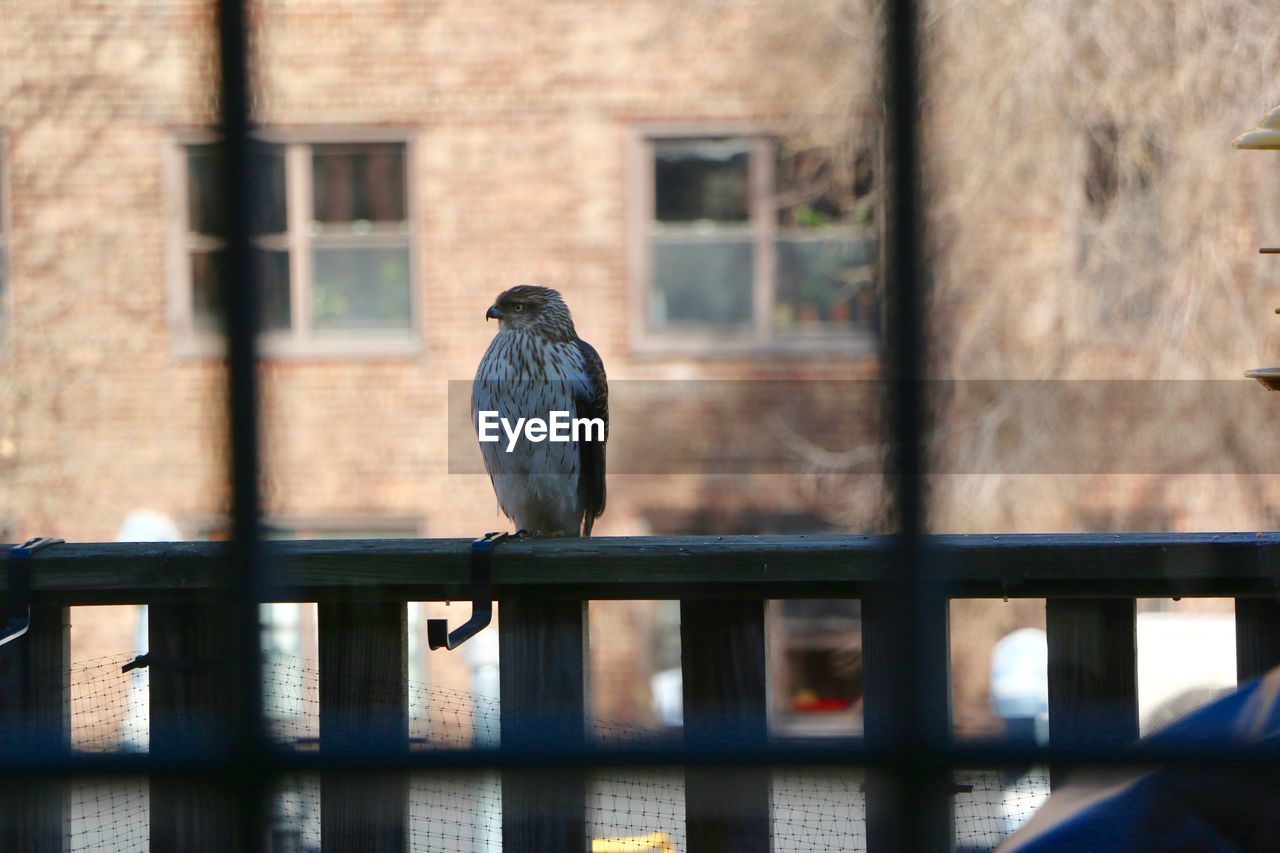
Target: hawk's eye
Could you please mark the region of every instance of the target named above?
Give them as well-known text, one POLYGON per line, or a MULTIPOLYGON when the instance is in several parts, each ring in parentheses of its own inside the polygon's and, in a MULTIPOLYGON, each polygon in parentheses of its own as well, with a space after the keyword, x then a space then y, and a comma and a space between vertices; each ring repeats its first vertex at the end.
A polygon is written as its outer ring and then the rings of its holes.
POLYGON ((521 303, 514 303, 512 307, 514 312, 518 313, 523 312, 525 306, 521 303))

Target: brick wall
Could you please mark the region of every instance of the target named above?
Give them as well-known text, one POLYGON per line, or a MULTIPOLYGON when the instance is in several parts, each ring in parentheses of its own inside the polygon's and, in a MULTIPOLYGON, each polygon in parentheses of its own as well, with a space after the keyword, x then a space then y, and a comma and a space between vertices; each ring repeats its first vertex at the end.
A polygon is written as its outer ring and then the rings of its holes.
MULTIPOLYGON (((409 187, 421 216, 416 222, 421 352, 404 358, 281 358, 263 364, 265 499, 271 517, 417 518, 426 536, 469 536, 504 526, 484 475, 449 475, 445 439, 447 381, 470 377, 494 329, 482 317, 494 294, 516 282, 543 282, 564 292, 583 336, 598 346, 612 378, 866 377, 875 369, 866 359, 633 357, 630 348, 626 156, 629 127, 636 121, 733 120, 786 127, 831 121, 832 79, 846 77, 850 60, 831 31, 833 3, 741 2, 423 2, 276 2, 254 9, 258 120, 270 127, 310 130, 392 126, 412 134, 417 161, 409 187)), ((12 210, 9 326, 0 355, 0 440, 13 450, 0 460, 0 511, 15 537, 53 533, 74 540, 110 540, 127 512, 142 507, 166 512, 195 534, 226 508, 222 371, 216 360, 182 355, 171 331, 165 231, 176 212, 165 182, 164 151, 177 132, 207 126, 216 114, 211 4, 54 0, 7 7, 0 30, 0 129, 5 135, 12 210)), ((696 477, 646 478, 614 477, 600 534, 647 533, 646 510, 696 507, 709 493, 696 477)), ((599 637, 595 653, 614 679, 642 685, 646 672, 621 668, 648 639, 629 631, 599 637)), ((88 649, 127 633, 85 613, 77 647, 88 649)), ((597 712, 617 718, 646 716, 635 690, 597 712)), ((733 491, 745 506, 772 505, 796 496, 745 487, 733 491)))
MULTIPOLYGON (((264 3, 255 11, 260 121, 279 128, 400 127, 414 135, 418 160, 411 187, 418 209, 421 354, 407 358, 282 360, 264 365, 268 510, 275 516, 421 516, 430 535, 467 535, 498 524, 485 477, 447 475, 443 434, 446 381, 469 378, 494 328, 481 320, 491 297, 510 284, 528 280, 558 286, 569 300, 582 334, 600 349, 611 377, 866 375, 866 360, 634 359, 629 352, 625 142, 632 121, 719 119, 795 123, 823 109, 832 68, 827 3, 796 7, 776 2, 709 4, 655 1, 622 5, 604 2, 264 3), (819 49, 779 53, 779 38, 798 35, 819 49), (808 104, 794 94, 817 92, 808 104)), ((13 314, 5 358, 4 430, 16 447, 0 499, 18 534, 49 530, 77 539, 109 539, 126 511, 144 504, 182 518, 207 518, 223 508, 220 369, 214 361, 176 355, 167 316, 165 229, 173 210, 163 179, 162 148, 177 130, 205 125, 211 116, 210 10, 205 3, 25 4, 3 26, 5 75, 0 120, 8 138, 13 214, 11 271, 13 314)), ((637 507, 655 500, 650 489, 632 495, 624 482, 615 483, 602 533, 638 532, 637 507)))
MULTIPOLYGON (((832 136, 871 101, 877 36, 856 5, 833 0, 384 0, 268 0, 254 7, 258 120, 267 126, 303 130, 394 126, 414 138, 420 350, 405 358, 280 358, 263 364, 265 500, 275 518, 417 518, 426 536, 467 536, 503 526, 485 476, 447 473, 447 381, 469 378, 494 329, 481 319, 493 295, 515 282, 541 282, 564 291, 583 336, 598 346, 612 379, 854 378, 875 375, 869 358, 642 356, 632 350, 627 250, 628 132, 639 121, 741 121, 832 136)), ((1184 42, 1141 58, 1159 40, 1144 29, 1111 58, 1125 76, 1090 52, 1088 28, 1043 6, 990 11, 977 4, 929 19, 930 107, 925 118, 930 218, 940 310, 935 339, 944 376, 1231 376, 1269 360, 1268 294, 1275 263, 1250 254, 1275 236, 1274 174, 1267 154, 1230 155, 1226 143, 1269 105, 1266 74, 1275 52, 1213 58, 1214 9, 1178 6, 1184 42), (1080 267, 1081 127, 1107 116, 1157 126, 1166 153, 1167 303, 1200 306, 1182 329, 1099 329, 1097 319, 1129 279, 1096 280, 1080 267), (1185 74, 1197 61, 1215 73, 1185 74), (1162 96, 1178 109, 1155 110, 1162 96)), ((225 509, 222 370, 215 360, 178 355, 168 319, 165 230, 175 213, 164 175, 164 149, 180 131, 207 126, 216 114, 211 3, 179 0, 46 0, 6 5, 0 24, 0 122, 11 213, 8 325, 0 345, 0 523, 14 538, 49 533, 80 540, 111 539, 127 512, 141 506, 162 510, 196 530, 225 509)), ((1277 503, 1266 488, 1188 478, 1159 485, 1072 480, 944 478, 936 490, 937 524, 950 530, 1078 529, 1101 511, 1122 528, 1137 502, 1160 500, 1181 529, 1263 524, 1277 503)), ((612 476, 608 511, 596 528, 603 535, 678 529, 682 512, 723 533, 750 513, 815 512, 843 528, 860 529, 882 496, 870 478, 641 476, 612 476)), ((642 684, 648 673, 628 668, 649 641, 640 628, 600 633, 593 650, 614 684, 642 684)), ((621 719, 644 717, 643 698, 619 687, 596 712, 621 719)), ((965 705, 982 713, 983 650, 970 648, 965 705)), ((1097 10, 1111 38, 1141 9, 1097 10)), ((646 625, 640 611, 609 623, 646 625)))

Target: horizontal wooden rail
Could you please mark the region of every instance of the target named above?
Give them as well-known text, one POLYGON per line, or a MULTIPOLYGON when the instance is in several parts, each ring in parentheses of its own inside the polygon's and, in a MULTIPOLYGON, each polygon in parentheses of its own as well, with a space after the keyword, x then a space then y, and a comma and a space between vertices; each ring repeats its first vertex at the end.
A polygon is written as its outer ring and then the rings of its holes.
MULTIPOLYGON (((767 733, 767 656, 764 598, 863 597, 868 733, 875 747, 874 721, 893 711, 876 685, 900 676, 874 597, 893 571, 887 538, 860 536, 564 538, 507 542, 492 557, 493 587, 501 607, 502 757, 451 756, 458 768, 473 760, 495 764, 554 743, 545 763, 503 765, 503 840, 510 851, 587 850, 586 778, 578 765, 551 766, 566 753, 584 750, 588 671, 586 600, 659 598, 680 599, 686 754, 667 747, 666 760, 684 762, 687 841, 690 853, 727 849, 768 851, 770 796, 768 773, 697 766, 696 751, 727 740, 746 753, 772 749, 767 733)), ((1137 596, 1236 596, 1240 677, 1252 676, 1280 663, 1280 534, 1189 534, 932 536, 928 556, 939 597, 1044 597, 1047 611, 1052 755, 1069 758, 1098 747, 1120 749, 1137 735, 1135 604, 1137 596)), ((347 754, 391 749, 385 771, 416 761, 408 753, 405 601, 468 598, 470 540, 275 541, 266 545, 267 600, 319 602, 321 760, 340 765, 347 754)), ((231 713, 226 605, 229 553, 224 543, 63 544, 35 556, 31 573, 36 611, 66 613, 67 605, 152 602, 152 657, 185 665, 152 671, 152 759, 162 762, 192 745, 191 720, 231 713)), ((403 850, 407 841, 404 774, 384 772, 375 779, 327 777, 322 787, 322 838, 327 849, 403 850)), ((156 778, 152 788, 152 849, 230 850, 225 789, 156 778)), ((0 833, 34 849, 62 849, 57 785, 24 802, 0 833)), ((65 731, 71 706, 65 690, 46 697, 24 681, 8 698, 29 726, 42 722, 30 709, 50 707, 52 719, 65 731)), ((39 649, 34 636, 6 647, 0 663, 20 672, 27 654, 39 649)), ((66 631, 49 641, 47 670, 66 676, 66 631)), ((834 763, 877 757, 831 740, 821 754, 834 763)), ((950 743, 929 760, 958 760, 964 746, 950 743)), ((269 762, 280 771, 302 757, 292 755, 269 762)), ((872 848, 887 851, 877 830, 868 826, 872 848)), ((780 763, 807 759, 790 753, 780 763)))
MULTIPOLYGON (((886 538, 866 536, 729 536, 721 537, 629 537, 504 542, 493 560, 493 590, 497 598, 636 599, 860 597, 890 571, 886 538)), ((1207 596, 1264 597, 1280 595, 1280 533, 1163 534, 945 535, 930 539, 941 592, 950 597, 1132 597, 1207 596)), ((324 540, 269 543, 264 597, 278 601, 331 601, 365 597, 392 600, 453 600, 467 597, 469 539, 421 539, 417 540, 324 540)), ((187 600, 200 593, 227 589, 227 546, 223 543, 69 544, 57 546, 33 558, 33 599, 37 604, 84 605, 187 600)), ((0 594, 7 583, 0 572, 0 594)))

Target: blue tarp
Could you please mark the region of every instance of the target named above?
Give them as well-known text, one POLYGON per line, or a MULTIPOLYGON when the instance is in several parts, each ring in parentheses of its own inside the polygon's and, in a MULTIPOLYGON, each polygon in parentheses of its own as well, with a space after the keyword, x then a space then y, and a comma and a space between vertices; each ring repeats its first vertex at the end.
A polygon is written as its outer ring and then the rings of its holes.
MULTIPOLYGON (((1033 817, 1001 846, 1001 851, 1213 851, 1280 850, 1280 767, 1273 776, 1216 768, 1122 771, 1078 776, 1052 795, 1033 817)), ((1145 739, 1151 744, 1274 744, 1280 741, 1280 668, 1169 725, 1145 739)))

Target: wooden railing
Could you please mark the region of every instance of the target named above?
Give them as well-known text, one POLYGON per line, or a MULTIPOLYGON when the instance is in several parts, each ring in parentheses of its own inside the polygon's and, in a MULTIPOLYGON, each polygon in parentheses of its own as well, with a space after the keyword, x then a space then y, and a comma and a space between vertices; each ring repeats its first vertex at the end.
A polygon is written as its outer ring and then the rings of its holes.
MULTIPOLYGON (((492 559, 493 591, 499 602, 503 747, 552 743, 565 750, 585 749, 587 679, 586 604, 591 599, 680 599, 686 742, 768 747, 765 602, 785 598, 860 598, 864 608, 864 654, 877 655, 877 593, 893 572, 887 540, 872 537, 699 537, 516 541, 504 543, 492 559)), ((1137 735, 1135 597, 1235 596, 1239 676, 1247 679, 1280 662, 1280 536, 1267 534, 1137 534, 1060 536, 940 536, 929 539, 935 593, 941 597, 1046 598, 1052 742, 1130 741, 1137 735)), ((0 709, 11 733, 21 725, 38 727, 53 754, 68 746, 69 606, 150 603, 152 756, 181 755, 229 741, 237 694, 232 671, 237 653, 227 547, 216 543, 166 544, 63 544, 39 553, 31 564, 31 631, 0 649, 0 709)), ((348 756, 367 748, 381 755, 408 750, 406 601, 468 600, 470 571, 467 540, 362 540, 267 543, 261 591, 265 601, 315 601, 319 606, 320 753, 348 756)), ((585 850, 586 767, 569 762, 542 769, 533 761, 504 769, 503 840, 507 851, 585 850)), ((717 774, 693 761, 686 770, 687 850, 767 851, 769 847, 769 773, 762 762, 717 774)), ((322 836, 325 849, 402 850, 406 845, 404 767, 389 766, 385 774, 325 775, 322 787, 322 836)), ((152 850, 230 850, 234 802, 169 770, 151 785, 152 850)), ((63 816, 55 779, 19 788, 0 811, 0 849, 63 850, 63 816)), ((869 711, 880 701, 870 678, 866 700, 869 711)))

